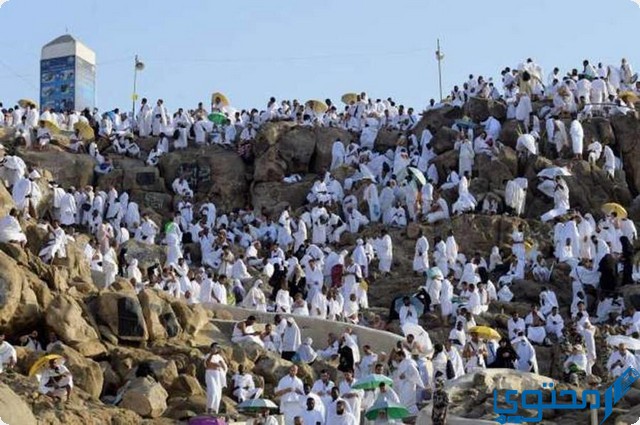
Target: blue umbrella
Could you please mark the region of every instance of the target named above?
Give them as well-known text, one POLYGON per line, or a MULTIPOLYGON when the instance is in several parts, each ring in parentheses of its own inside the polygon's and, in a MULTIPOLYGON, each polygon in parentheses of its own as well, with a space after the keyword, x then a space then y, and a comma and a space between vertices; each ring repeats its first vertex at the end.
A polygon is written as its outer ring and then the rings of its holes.
MULTIPOLYGON (((410 302, 415 308, 419 317, 424 313, 424 304, 419 299, 414 296, 410 296, 410 302)), ((399 312, 401 307, 404 305, 403 299, 404 297, 396 299, 394 306, 397 313, 398 312, 399 312)))

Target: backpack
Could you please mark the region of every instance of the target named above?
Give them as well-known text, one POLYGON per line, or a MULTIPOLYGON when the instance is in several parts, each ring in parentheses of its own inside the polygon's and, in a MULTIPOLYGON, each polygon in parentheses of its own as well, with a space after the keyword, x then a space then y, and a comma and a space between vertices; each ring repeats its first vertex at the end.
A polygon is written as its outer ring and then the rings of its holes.
POLYGON ((453 379, 455 376, 455 371, 452 363, 450 359, 447 359, 446 368, 446 378, 449 379, 453 379))

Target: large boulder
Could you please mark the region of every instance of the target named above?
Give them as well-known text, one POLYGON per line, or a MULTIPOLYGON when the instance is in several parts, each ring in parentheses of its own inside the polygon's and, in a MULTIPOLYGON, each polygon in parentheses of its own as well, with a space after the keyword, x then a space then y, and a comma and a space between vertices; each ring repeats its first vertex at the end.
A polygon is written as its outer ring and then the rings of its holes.
POLYGON ((167 403, 168 393, 160 384, 151 378, 134 378, 129 384, 122 398, 121 407, 131 410, 145 418, 156 418, 162 415, 167 408, 167 403))
POLYGON ((310 165, 310 171, 318 173, 329 169, 332 161, 332 149, 335 141, 340 140, 346 148, 353 139, 352 134, 345 130, 333 127, 318 127, 314 129, 316 140, 315 152, 310 165))
POLYGON ((506 117, 506 105, 502 102, 489 99, 485 99, 472 96, 464 106, 465 114, 471 118, 474 122, 479 123, 488 119, 491 115, 498 120, 504 120, 506 117))
POLYGON ((246 205, 246 196, 248 185, 245 176, 245 163, 237 153, 215 146, 207 146, 173 152, 162 157, 159 163, 159 168, 168 188, 177 177, 185 176, 197 199, 212 199, 221 211, 229 211, 235 208, 240 208, 246 205))
POLYGON ((432 139, 429 144, 435 154, 439 155, 446 152, 454 149, 455 142, 459 134, 459 132, 447 127, 442 127, 435 133, 432 139))
POLYGON ((148 331, 141 306, 137 298, 134 293, 126 293, 102 292, 95 301, 96 310, 94 310, 98 321, 102 323, 117 337, 121 340, 128 341, 146 341, 149 336, 148 331))
POLYGON ((258 212, 264 209, 267 214, 273 217, 277 216, 288 206, 294 210, 302 206, 306 202, 306 198, 315 180, 314 176, 307 176, 304 180, 295 183, 273 182, 257 183, 253 185, 251 191, 252 205, 258 212))
POLYGON ((316 148, 316 135, 313 128, 305 127, 296 127, 285 133, 281 137, 278 141, 277 148, 281 158, 286 162, 288 173, 305 173, 309 172, 309 165, 316 148))
POLYGON ((86 321, 82 309, 75 299, 66 294, 60 294, 54 298, 48 307, 45 314, 46 325, 55 332, 59 339, 66 344, 79 351, 86 356, 95 356, 103 353, 107 350, 100 344, 98 332, 86 321), (90 348, 98 349, 98 352, 86 352, 90 348))
POLYGON ((376 139, 374 143, 374 149, 379 152, 385 152, 390 149, 395 150, 398 142, 403 133, 397 130, 393 130, 381 129, 378 133, 376 139))
POLYGON ((282 136, 296 126, 296 123, 289 121, 274 121, 272 122, 268 122, 263 125, 257 135, 253 148, 256 157, 260 157, 270 148, 276 145, 282 136))
MULTIPOLYGON (((13 331, 19 330, 35 326, 44 313, 38 303, 38 299, 35 293, 32 289, 28 277, 34 278, 31 274, 25 274, 13 259, 0 250, 0 327, 10 334, 13 331)), ((44 281, 38 283, 45 286, 44 281)))
POLYGON ((75 154, 64 152, 60 152, 38 151, 28 150, 20 148, 18 152, 27 165, 48 170, 54 177, 56 181, 63 187, 73 186, 77 188, 86 186, 93 183, 93 179, 95 163, 94 159, 85 154, 75 154))
POLYGON ((149 334, 149 340, 162 340, 178 336, 181 331, 180 326, 173 311, 170 303, 154 290, 146 289, 138 294, 138 298, 140 302, 149 334))
POLYGON ((144 275, 147 269, 156 263, 163 264, 166 262, 166 248, 156 244, 152 245, 144 244, 134 239, 130 239, 121 246, 120 250, 126 249, 126 258, 129 262, 132 259, 137 259, 139 268, 144 275))
POLYGON ((620 153, 629 188, 633 196, 640 194, 640 121, 632 115, 616 115, 611 118, 611 124, 615 134, 619 155, 620 153))
POLYGON ((9 386, 4 383, 0 382, 0 421, 10 425, 17 424, 34 424, 38 423, 29 405, 22 400, 9 386))
POLYGON ((431 109, 422 113, 422 118, 418 124, 414 129, 419 138, 425 128, 429 128, 433 131, 436 131, 443 127, 450 127, 454 124, 455 120, 463 118, 464 112, 460 107, 446 105, 436 109, 431 109))
POLYGON ((254 182, 281 182, 287 173, 287 164, 285 160, 280 157, 277 147, 273 146, 266 150, 264 154, 256 158, 254 165, 254 173, 253 178, 254 182))

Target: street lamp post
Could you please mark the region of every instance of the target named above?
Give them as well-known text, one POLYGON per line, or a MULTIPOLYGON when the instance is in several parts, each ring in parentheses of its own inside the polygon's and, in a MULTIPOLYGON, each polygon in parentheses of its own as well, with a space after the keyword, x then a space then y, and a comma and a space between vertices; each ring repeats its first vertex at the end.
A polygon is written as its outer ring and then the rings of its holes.
POLYGON ((442 60, 444 59, 444 55, 441 50, 440 45, 440 41, 441 40, 437 39, 437 43, 436 58, 438 62, 439 85, 440 101, 441 102, 443 101, 442 80, 442 60))
POLYGON ((136 103, 138 96, 136 91, 137 89, 137 75, 138 71, 143 71, 145 66, 143 62, 139 61, 137 54, 135 57, 134 72, 133 90, 132 99, 133 104, 132 109, 132 120, 135 120, 135 113, 136 103))

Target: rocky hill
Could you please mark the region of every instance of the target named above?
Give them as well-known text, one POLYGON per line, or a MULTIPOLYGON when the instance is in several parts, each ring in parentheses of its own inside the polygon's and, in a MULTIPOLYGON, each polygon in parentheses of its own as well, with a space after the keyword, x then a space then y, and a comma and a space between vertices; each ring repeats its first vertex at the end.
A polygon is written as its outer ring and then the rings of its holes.
MULTIPOLYGON (((38 355, 19 348, 18 373, 0 374, 0 418, 11 424, 171 424, 203 412, 205 403, 202 358, 209 343, 219 340, 232 367, 241 364, 264 378, 266 389, 272 388, 289 363, 257 348, 233 346, 230 341, 230 320, 242 318, 242 313, 200 305, 192 306, 147 289, 137 295, 129 283, 119 279, 109 290, 100 289, 100 278, 81 261, 86 235, 76 235, 76 241, 68 246, 68 258, 45 265, 37 256, 47 233, 32 220, 22 222, 29 241, 25 249, 9 244, 0 244, 0 326, 11 339, 34 330, 55 332, 62 343, 55 350, 66 357, 78 387, 67 405, 56 405, 38 396, 36 382, 24 376, 38 355), (149 362, 159 382, 134 377, 137 365, 149 362), (108 404, 127 381, 131 382, 118 409, 108 404)), ((621 157, 624 169, 612 182, 598 166, 561 159, 550 161, 541 157, 520 161, 514 150, 518 133, 516 123, 505 120, 504 105, 474 98, 464 109, 447 107, 426 113, 416 130, 418 134, 428 125, 434 132, 433 145, 440 177, 458 161, 451 124, 466 115, 477 121, 492 115, 504 122, 501 140, 506 147, 495 161, 479 156, 470 190, 478 200, 490 193, 504 195, 504 181, 522 173, 530 180, 525 217, 463 215, 436 226, 414 225, 391 233, 394 243, 394 263, 391 277, 374 276, 370 289, 371 310, 384 314, 395 296, 406 294, 424 282, 411 271, 415 240, 421 227, 430 240, 451 230, 465 253, 488 253, 493 246, 509 248, 509 235, 517 223, 525 223, 529 238, 542 237, 548 244, 551 227, 538 221, 541 214, 553 207, 552 201, 536 191, 536 173, 552 164, 571 167, 572 176, 567 178, 573 207, 600 217, 600 204, 612 201, 628 206, 631 218, 640 221, 640 120, 630 116, 592 119, 583 123, 587 142, 591 136, 608 145, 621 157)), ((287 206, 300 209, 317 174, 330 166, 332 144, 337 138, 348 144, 353 135, 340 129, 295 127, 284 121, 263 126, 254 147, 255 160, 248 164, 233 151, 218 147, 195 147, 163 156, 158 167, 145 166, 144 161, 111 155, 116 170, 96 179, 93 173, 94 161, 87 155, 66 153, 64 137, 46 152, 27 151, 13 144, 11 132, 1 137, 8 153, 20 155, 26 163, 46 170, 45 180, 55 179, 60 185, 79 187, 88 184, 125 191, 159 222, 167 219, 179 198, 171 196, 170 183, 179 175, 186 174, 199 202, 211 198, 222 212, 251 205, 274 216, 287 206), (283 177, 296 173, 302 175, 302 181, 291 184, 282 182, 283 177)), ((459 384, 454 414, 471 419, 491 419, 490 385, 467 388, 459 384)), ((496 304, 479 321, 505 330, 508 313, 514 309, 528 312, 528 303, 538 301, 538 284, 522 280, 514 285, 518 303, 496 304)), ((560 378, 561 346, 538 348, 541 373, 553 378, 560 378)), ((556 267, 551 285, 566 315, 572 297, 567 267, 556 267)), ((127 243, 128 252, 140 260, 141 266, 165 255, 162 249, 127 243)), ((443 340, 451 328, 438 317, 428 314, 424 321, 433 341, 443 340)), ((383 152, 396 146, 400 133, 381 130, 374 148, 383 152)), ((575 417, 559 410, 545 420, 550 424, 575 423, 575 417)), ((10 194, 0 184, 0 216, 13 206, 10 194)), ((51 206, 51 190, 44 181, 41 188, 45 195, 39 209, 42 214, 51 206)), ((619 407, 630 408, 640 400, 640 392, 632 390, 619 407)), ((627 301, 635 305, 640 301, 634 288, 624 289, 627 301)), ((321 367, 334 365, 317 364, 312 368, 303 368, 303 376, 311 379, 321 367)), ((223 410, 232 417, 237 415, 234 403, 226 396, 223 410)), ((356 172, 344 166, 334 173, 340 181, 356 172)), ((354 246, 355 235, 345 235, 341 244, 348 249, 354 246)), ((147 152, 157 141, 151 138, 137 141, 147 152)), ((339 324, 327 322, 322 324, 325 331, 338 330, 339 324)), ((378 227, 367 228, 361 236, 376 234, 378 227)), ((454 192, 443 194, 450 202, 457 198, 454 192)), ((197 246, 187 248, 198 258, 197 246)), ((602 371, 603 355, 596 369, 602 371)))

